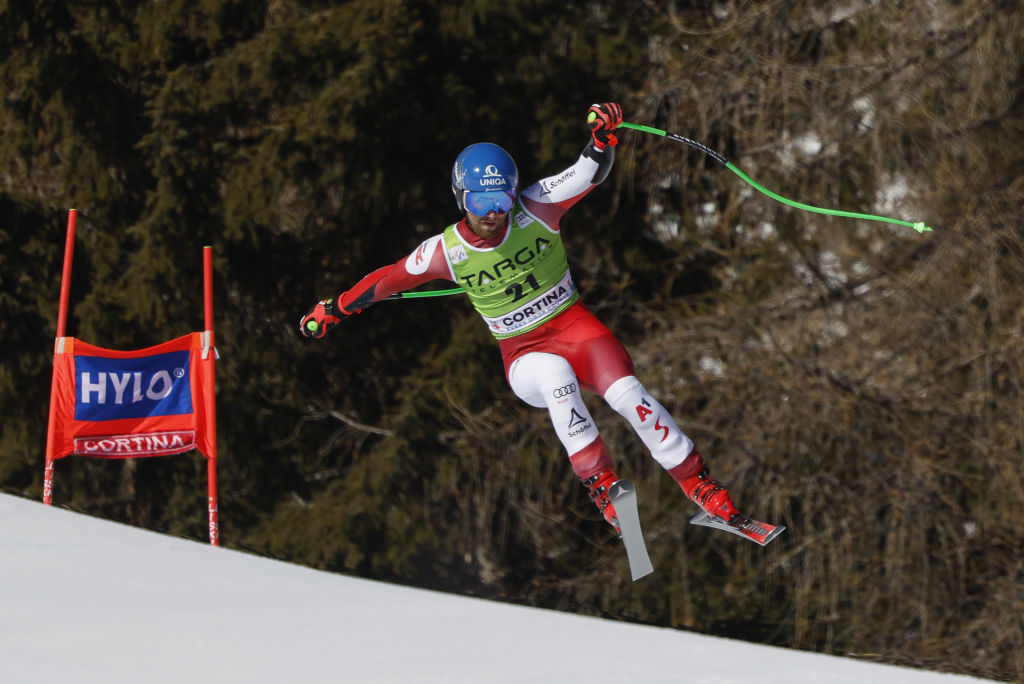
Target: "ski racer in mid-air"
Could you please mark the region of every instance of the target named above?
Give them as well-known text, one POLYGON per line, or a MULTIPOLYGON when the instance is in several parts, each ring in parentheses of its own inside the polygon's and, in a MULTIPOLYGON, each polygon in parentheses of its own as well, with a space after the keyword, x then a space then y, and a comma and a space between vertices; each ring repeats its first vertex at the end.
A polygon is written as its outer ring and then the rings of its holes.
POLYGON ((655 460, 672 476, 687 496, 712 518, 730 525, 742 519, 724 486, 714 479, 692 441, 636 377, 630 356, 615 335, 585 307, 571 275, 560 231, 561 216, 607 177, 614 162, 615 130, 622 122, 622 110, 615 102, 591 105, 587 118, 592 137, 578 159, 566 169, 520 190, 517 166, 506 150, 487 141, 470 145, 459 154, 452 169, 451 188, 463 217, 393 264, 372 272, 340 295, 319 301, 301 320, 300 329, 305 336, 321 338, 339 322, 392 295, 438 279, 454 281, 463 289, 499 344, 509 385, 519 398, 533 407, 546 408, 572 467, 607 522, 619 530, 619 519, 608 495, 610 485, 618 479, 609 452, 583 400, 582 389, 596 393, 629 422, 655 460))

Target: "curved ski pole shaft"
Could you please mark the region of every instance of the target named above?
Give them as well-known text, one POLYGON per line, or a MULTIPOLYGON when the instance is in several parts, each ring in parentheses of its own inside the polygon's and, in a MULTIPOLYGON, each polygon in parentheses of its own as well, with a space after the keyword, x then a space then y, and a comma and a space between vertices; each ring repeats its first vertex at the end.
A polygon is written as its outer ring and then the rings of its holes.
POLYGON ((622 122, 619 126, 653 134, 686 144, 706 154, 721 163, 756 190, 775 200, 792 207, 806 211, 834 216, 891 223, 912 228, 920 233, 933 231, 923 222, 910 222, 898 219, 882 216, 817 207, 792 200, 771 191, 763 187, 730 162, 721 154, 703 144, 680 135, 668 132, 654 127, 626 122, 622 122))
POLYGON ((910 222, 898 219, 882 216, 818 207, 798 202, 784 197, 765 188, 752 179, 730 162, 726 162, 726 167, 758 191, 780 202, 804 211, 849 218, 886 222, 913 228, 920 233, 933 231, 930 227, 921 222, 910 222))
POLYGON ((406 292, 396 293, 385 298, 383 301, 392 301, 396 300, 447 296, 461 294, 465 292, 462 288, 447 289, 434 291, 412 292, 406 292))

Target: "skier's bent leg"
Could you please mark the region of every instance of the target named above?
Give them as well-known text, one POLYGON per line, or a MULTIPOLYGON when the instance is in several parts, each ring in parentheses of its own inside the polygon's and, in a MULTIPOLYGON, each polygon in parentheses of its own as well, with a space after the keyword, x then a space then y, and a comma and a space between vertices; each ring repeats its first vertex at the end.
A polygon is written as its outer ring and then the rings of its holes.
POLYGON ((657 462, 676 480, 686 495, 710 515, 727 521, 738 513, 726 489, 712 477, 699 452, 695 449, 692 441, 676 424, 674 420, 660 403, 650 395, 635 376, 629 375, 617 380, 608 387, 604 394, 606 402, 629 422, 657 462))
POLYGON ((583 400, 579 381, 567 359, 553 354, 534 352, 518 358, 510 366, 508 375, 510 386, 518 397, 531 406, 547 408, 553 426, 568 455, 574 471, 589 491, 589 495, 608 522, 619 530, 617 517, 608 497, 608 490, 617 477, 607 449, 583 400))
POLYGON ((685 463, 694 451, 693 441, 676 425, 674 420, 659 402, 650 395, 635 376, 630 375, 613 382, 604 393, 604 397, 608 404, 629 422, 657 462, 668 471, 685 463))
POLYGON ((533 352, 516 359, 509 368, 509 384, 518 397, 531 406, 547 408, 557 435, 569 454, 574 454, 598 438, 598 431, 582 398, 578 380, 570 364, 563 358, 553 354, 533 352))

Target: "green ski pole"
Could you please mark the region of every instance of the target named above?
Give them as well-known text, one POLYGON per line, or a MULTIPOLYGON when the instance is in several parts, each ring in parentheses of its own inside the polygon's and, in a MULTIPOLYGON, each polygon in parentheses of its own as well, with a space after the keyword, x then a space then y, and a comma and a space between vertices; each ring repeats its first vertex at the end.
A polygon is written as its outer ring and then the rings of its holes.
POLYGON ((822 214, 850 218, 885 222, 913 228, 919 233, 931 232, 932 228, 928 226, 923 222, 910 222, 893 218, 875 215, 824 208, 806 204, 789 199, 763 187, 717 152, 703 144, 683 136, 650 126, 626 122, 621 122, 620 127, 632 129, 660 136, 683 143, 700 151, 716 160, 738 176, 745 182, 760 192, 777 201, 801 210, 822 214))

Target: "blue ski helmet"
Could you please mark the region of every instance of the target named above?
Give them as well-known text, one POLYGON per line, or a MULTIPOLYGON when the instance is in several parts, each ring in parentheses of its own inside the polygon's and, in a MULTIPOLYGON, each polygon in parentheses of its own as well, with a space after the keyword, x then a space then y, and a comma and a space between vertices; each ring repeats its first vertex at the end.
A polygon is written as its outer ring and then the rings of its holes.
POLYGON ((460 152, 453 166, 451 180, 451 187, 460 211, 467 211, 467 202, 464 202, 465 192, 471 193, 472 207, 473 213, 486 214, 491 208, 502 214, 511 207, 518 184, 518 170, 512 157, 500 146, 490 143, 476 143, 467 147, 460 152))

